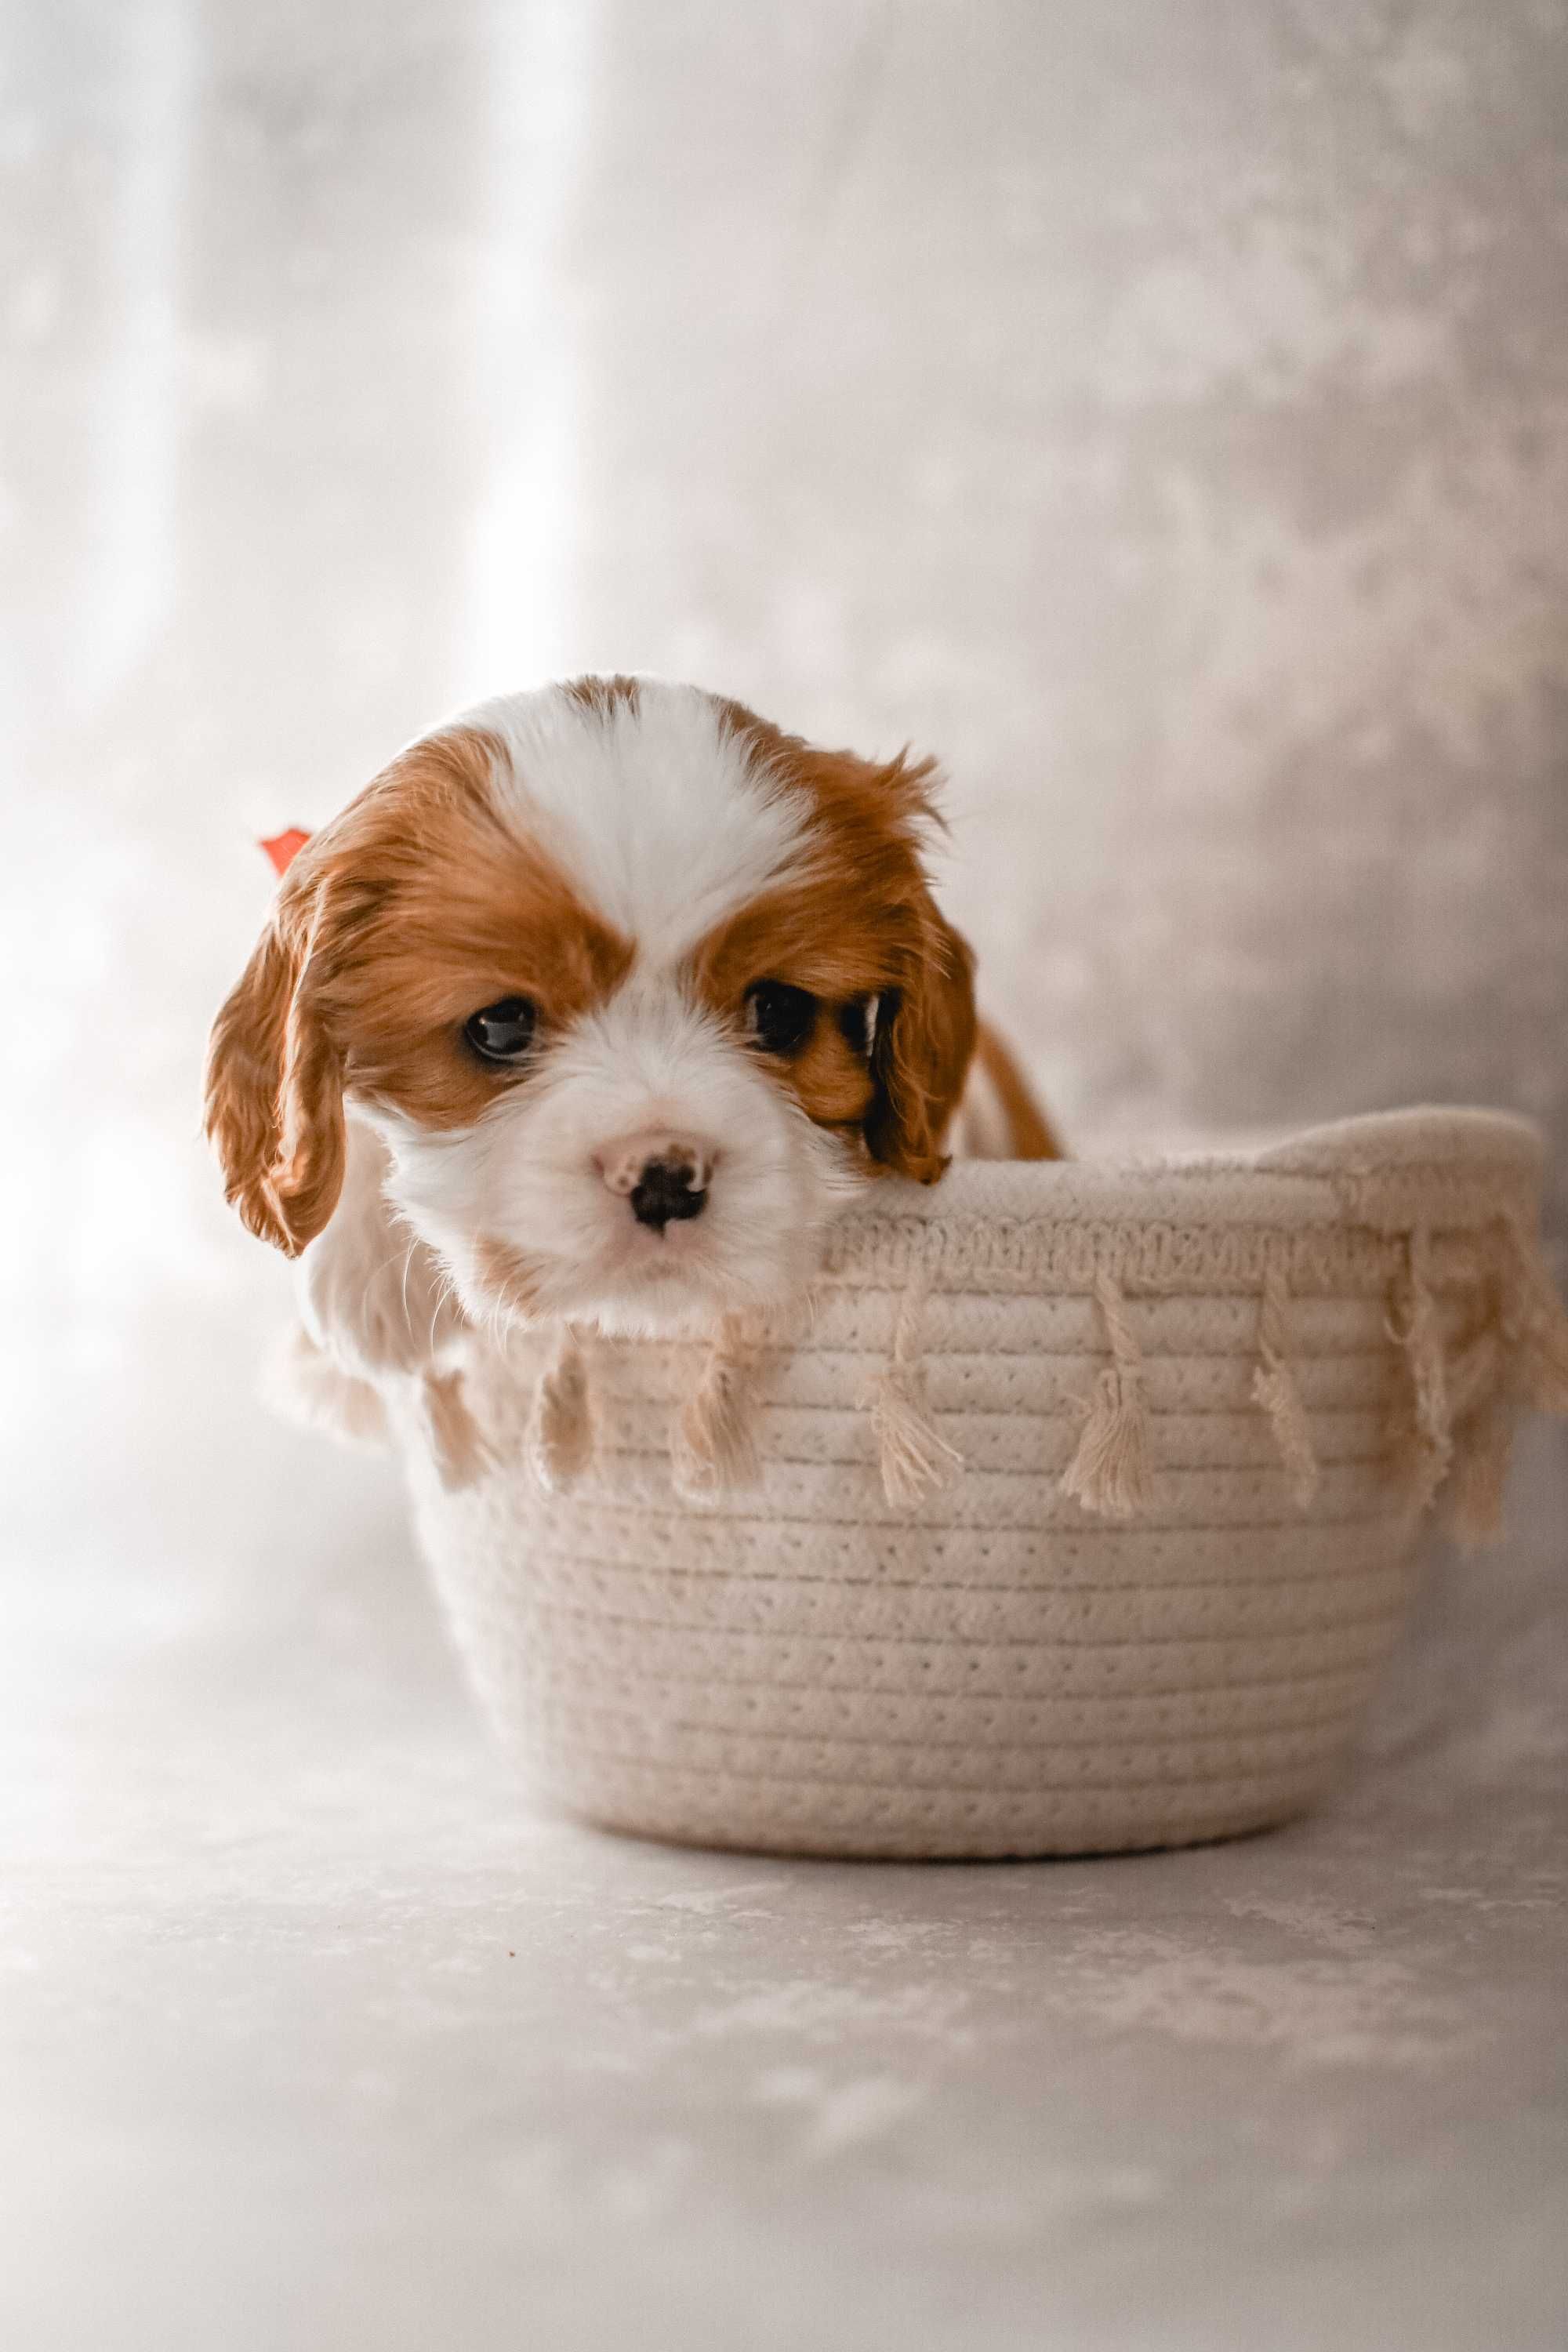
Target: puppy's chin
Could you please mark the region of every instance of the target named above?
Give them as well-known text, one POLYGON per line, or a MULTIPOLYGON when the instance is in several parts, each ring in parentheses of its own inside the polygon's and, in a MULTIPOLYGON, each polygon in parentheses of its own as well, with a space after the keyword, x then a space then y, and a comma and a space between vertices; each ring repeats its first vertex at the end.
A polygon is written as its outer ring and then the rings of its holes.
POLYGON ((606 1252, 603 1265, 552 1266, 547 1277, 544 1313, 564 1318, 613 1336, 667 1338, 692 1336, 710 1329, 727 1315, 782 1305, 801 1293, 816 1271, 819 1225, 803 1226, 791 1234, 775 1236, 773 1247, 754 1253, 746 1266, 726 1262, 690 1224, 675 1224, 661 1236, 643 1232, 628 1249, 606 1252))

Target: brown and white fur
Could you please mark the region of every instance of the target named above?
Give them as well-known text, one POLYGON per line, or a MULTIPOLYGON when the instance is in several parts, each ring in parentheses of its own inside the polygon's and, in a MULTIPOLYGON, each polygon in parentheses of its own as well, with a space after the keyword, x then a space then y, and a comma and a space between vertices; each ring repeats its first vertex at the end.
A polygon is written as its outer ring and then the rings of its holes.
POLYGON ((301 850, 285 875, 261 940, 214 1025, 205 1119, 234 1203, 250 1230, 303 1263, 306 1328, 336 1365, 364 1379, 438 1365, 469 1326, 551 1319, 627 1333, 680 1333, 785 1299, 811 1278, 823 1224, 866 1181, 889 1172, 931 1183, 954 1149, 986 1157, 1054 1157, 1053 1137, 1000 1039, 975 1023, 972 952, 934 904, 921 852, 933 815, 933 764, 820 751, 712 693, 648 678, 584 678, 487 702, 412 745, 301 850), (482 1059, 470 1025, 479 1010, 521 1000, 531 1011, 532 1040, 511 1064, 482 1059), (780 987, 805 1029, 781 1052, 758 1030, 780 987), (664 1223, 647 1217, 648 1171, 685 1190, 664 1223))

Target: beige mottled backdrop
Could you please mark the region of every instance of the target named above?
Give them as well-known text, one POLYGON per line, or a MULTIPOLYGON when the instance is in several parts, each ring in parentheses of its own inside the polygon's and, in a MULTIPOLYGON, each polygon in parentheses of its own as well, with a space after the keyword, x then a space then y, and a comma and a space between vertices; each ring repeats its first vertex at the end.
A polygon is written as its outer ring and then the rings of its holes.
MULTIPOLYGON (((425 2229, 454 2261, 479 2322, 522 2247, 579 2249, 539 2341, 574 2344, 601 2229, 722 2274, 735 2245, 771 2284, 780 2343, 827 2352, 869 2292, 857 2247, 925 2282, 910 2343, 967 2310, 966 2352, 1018 2341, 1019 2310, 1121 2349, 1145 2339, 1115 2320, 1098 2264, 1147 2282, 1152 2341, 1223 2344, 1202 2260, 1173 2272, 1159 2232, 1226 2211, 1225 2249, 1277 2325, 1269 2236, 1288 2210, 1329 2214, 1358 2283, 1325 2308, 1335 2342, 1428 2352, 1505 2237, 1522 2298, 1452 2341, 1542 2343, 1559 2318, 1529 2058, 1463 2038, 1436 1945, 1329 1995, 1391 1869, 1367 1830, 1361 1895, 1334 1905, 1342 1853, 1319 1869, 1328 1938, 1266 2000, 1278 1952, 1238 1946, 1206 2010, 1177 1989, 1095 2009, 1087 1990, 1126 1962, 1115 1919, 1028 2046, 963 2017, 969 1963, 952 1957, 952 2040, 939 1999, 913 2057, 893 2005, 738 2046, 758 2084, 752 2125, 696 2070, 622 2147, 560 2046, 642 2078, 647 2037, 616 2042, 576 1944, 539 1962, 532 2036, 439 1973, 483 1903, 504 1901, 517 1834, 448 1675, 386 1473, 326 1454, 256 1416, 256 1354, 284 1309, 281 1270, 226 1217, 195 1133, 206 1018, 258 926, 268 892, 252 836, 331 813, 405 739, 458 701, 565 670, 651 667, 722 688, 795 728, 941 754, 952 776, 952 903, 1068 1134, 1084 1144, 1311 1120, 1417 1098, 1497 1103, 1532 1113, 1553 1142, 1557 1222, 1568 1213, 1568 9, 1559 0, 0 0, 6 1488, 13 1636, 4 1724, 21 1760, 6 1784, 40 1876, 19 2048, 50 2054, 15 2135, 15 2199, 52 2249, 12 2341, 241 2345, 210 2321, 237 2286, 266 2350, 324 2343, 320 2298, 348 2313, 342 2342, 468 2342, 406 2251, 425 2229), (1473 2145, 1474 2169, 1376 2169, 1377 2083, 1363 2109, 1291 2105, 1290 2070, 1347 2050, 1373 2074, 1414 2002, 1447 2083, 1457 2049, 1513 2084, 1410 2126, 1410 2148, 1473 2145), (1132 2018, 1147 2080, 1180 2044, 1250 2043, 1268 2081, 1237 2090, 1244 2145, 1196 2081, 1144 2117, 1102 2072, 1058 2140, 1007 2105, 1020 2066, 1080 2073, 1096 2034, 1132 2018), (991 2138, 901 2137, 900 2073, 991 2050, 991 2138), (869 2149, 849 2186, 773 2175, 756 2152, 791 2115, 826 2162, 869 2149), (289 1956, 344 1949, 386 2029, 362 2045, 327 1978, 289 1956), (939 2183, 909 2240, 876 2202, 879 2163, 939 2183), (183 2285, 148 2266, 169 2211, 204 2215, 183 2285), (64 2213, 88 2217, 100 2259, 83 2263, 64 2213)), ((1529 1541, 1484 1585, 1448 1573, 1409 1689, 1427 1747, 1467 1707, 1468 1849, 1539 1887, 1547 1849, 1487 1811, 1516 1780, 1561 1799, 1552 1622, 1542 1596, 1561 1563, 1562 1446, 1541 1457, 1529 1541)), ((605 1859, 549 1833, 544 1880, 658 1945, 647 1907, 726 1906, 720 1864, 605 1859)), ((643 2342, 705 2343, 680 2273, 650 2288, 643 2342)), ((1485 1962, 1549 2047, 1545 1980, 1529 1950, 1485 1962)), ((1004 1907, 985 1931, 1031 1979, 1042 1927, 1004 1907)), ((1283 1878, 1244 1935, 1312 1937, 1283 1878)), ((832 1982, 837 1896, 795 1958, 832 1982)), ((773 2342, 753 2309, 714 2340, 773 2342)))

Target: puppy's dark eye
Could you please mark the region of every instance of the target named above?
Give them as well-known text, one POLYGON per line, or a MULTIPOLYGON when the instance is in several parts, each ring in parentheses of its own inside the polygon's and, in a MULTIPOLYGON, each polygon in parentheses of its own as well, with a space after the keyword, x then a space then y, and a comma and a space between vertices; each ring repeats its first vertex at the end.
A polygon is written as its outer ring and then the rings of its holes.
POLYGON ((471 1014, 464 1025, 464 1036, 473 1050, 484 1059, 497 1063, 512 1063, 525 1055, 532 1043, 536 1023, 536 1009, 528 999, 514 996, 502 999, 471 1014))
POLYGON ((766 1053, 784 1055, 801 1049, 810 1036, 816 1016, 817 1000, 806 991, 782 982, 765 979, 754 984, 748 992, 746 1002, 750 1039, 766 1053))

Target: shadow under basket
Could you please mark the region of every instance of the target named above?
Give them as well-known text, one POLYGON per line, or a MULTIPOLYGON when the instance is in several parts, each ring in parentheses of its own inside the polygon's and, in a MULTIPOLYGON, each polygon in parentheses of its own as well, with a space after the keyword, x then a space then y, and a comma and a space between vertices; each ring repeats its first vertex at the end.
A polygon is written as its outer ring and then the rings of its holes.
POLYGON ((573 1815, 627 1832, 716 1846, 830 1856, 1006 1857, 1140 1849, 1219 1837, 1281 1822, 1309 1809, 1342 1764, 1412 1597, 1421 1526, 1435 1500, 1468 1541, 1496 1531, 1513 1422, 1526 1405, 1568 1410, 1568 1328, 1538 1252, 1541 1139, 1525 1122, 1480 1111, 1412 1111, 1344 1122, 1257 1154, 1130 1164, 959 1163, 930 1192, 888 1180, 832 1227, 809 1307, 703 1343, 661 1344, 549 1332, 479 1344, 460 1386, 394 1400, 425 1546, 460 1652, 485 1706, 541 1796, 573 1815))

